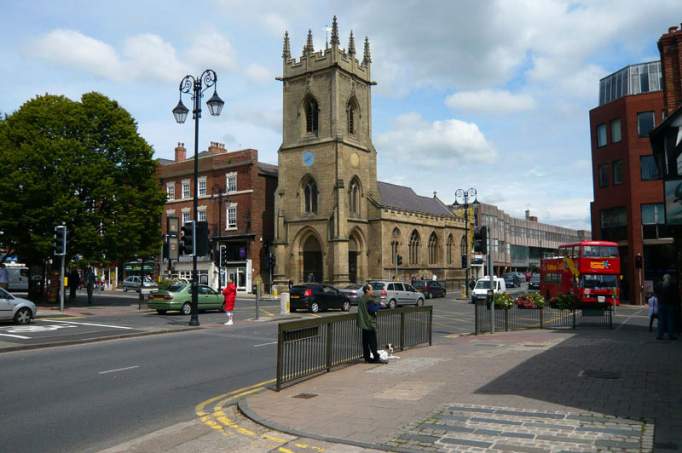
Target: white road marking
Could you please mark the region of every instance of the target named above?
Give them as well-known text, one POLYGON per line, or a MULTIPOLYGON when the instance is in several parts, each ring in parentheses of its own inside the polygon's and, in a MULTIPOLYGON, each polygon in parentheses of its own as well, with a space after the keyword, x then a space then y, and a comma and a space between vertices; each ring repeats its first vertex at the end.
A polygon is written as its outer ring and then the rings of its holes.
POLYGON ((260 347, 268 345, 277 344, 277 341, 273 341, 273 342, 264 343, 262 344, 254 345, 254 347, 260 347))
POLYGON ((31 339, 31 337, 22 336, 18 335, 6 334, 0 334, 0 336, 16 338, 21 339, 31 339))
POLYGON ((10 333, 31 333, 40 332, 55 331, 61 329, 70 328, 74 328, 78 326, 70 325, 25 325, 23 326, 14 326, 7 329, 6 331, 10 333))
POLYGON ((622 323, 615 328, 616 331, 619 330, 626 324, 634 317, 641 312, 642 309, 639 310, 626 318, 622 323))
POLYGON ((115 369, 110 370, 100 371, 98 374, 102 375, 116 372, 124 371, 133 369, 141 367, 138 365, 133 366, 115 369))
POLYGON ((53 320, 50 322, 56 322, 73 325, 90 326, 111 328, 129 330, 135 330, 131 327, 120 326, 112 325, 99 324, 93 323, 89 323, 70 321, 63 321, 53 320))

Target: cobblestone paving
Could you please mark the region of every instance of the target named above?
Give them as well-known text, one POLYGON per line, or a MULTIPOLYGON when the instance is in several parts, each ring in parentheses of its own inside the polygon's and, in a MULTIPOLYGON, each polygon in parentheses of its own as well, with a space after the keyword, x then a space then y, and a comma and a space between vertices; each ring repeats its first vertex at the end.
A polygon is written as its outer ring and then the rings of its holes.
POLYGON ((408 426, 398 436, 387 443, 386 447, 407 450, 449 452, 482 451, 540 453, 611 451, 630 452, 653 452, 654 424, 650 421, 636 421, 596 413, 535 411, 505 407, 455 404, 449 404, 429 417, 408 426))

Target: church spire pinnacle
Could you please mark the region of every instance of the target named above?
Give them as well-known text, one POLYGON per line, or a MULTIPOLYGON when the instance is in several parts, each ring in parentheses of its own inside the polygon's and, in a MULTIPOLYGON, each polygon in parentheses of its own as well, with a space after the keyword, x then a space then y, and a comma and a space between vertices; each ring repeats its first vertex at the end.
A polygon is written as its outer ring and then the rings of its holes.
POLYGON ((352 31, 351 29, 350 34, 348 48, 348 54, 351 56, 355 56, 356 53, 354 36, 352 31))
POLYGON ((290 44, 288 32, 289 31, 285 31, 283 45, 283 50, 282 57, 285 61, 291 59, 290 44))
POLYGON ((371 57, 370 50, 370 46, 369 42, 368 37, 365 37, 364 48, 363 65, 368 65, 372 62, 371 57))
POLYGON ((331 45, 334 49, 334 47, 338 47, 340 43, 339 38, 337 19, 336 16, 333 16, 331 35, 331 45))
POLYGON ((306 45, 304 46, 303 53, 304 55, 308 55, 314 53, 313 38, 311 29, 309 29, 308 32, 306 45))

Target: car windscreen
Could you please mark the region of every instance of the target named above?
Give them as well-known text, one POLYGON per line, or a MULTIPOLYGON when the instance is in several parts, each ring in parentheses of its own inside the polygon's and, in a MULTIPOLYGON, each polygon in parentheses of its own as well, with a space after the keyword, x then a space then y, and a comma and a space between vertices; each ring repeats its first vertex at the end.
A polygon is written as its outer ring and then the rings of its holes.
POLYGON ((349 285, 345 287, 345 289, 356 290, 361 289, 363 285, 355 284, 351 285, 349 285))
POLYGON ((176 293, 180 292, 185 288, 186 284, 182 283, 175 283, 168 287, 167 291, 176 293))
POLYGON ((618 248, 614 246, 583 246, 583 257, 590 258, 618 258, 618 248))
POLYGON ((587 289, 612 289, 617 287, 617 275, 588 274, 586 275, 582 275, 580 279, 580 286, 587 289))
POLYGON ((423 288, 425 286, 425 282, 423 281, 415 281, 413 284, 414 287, 417 288, 423 288))
POLYGON ((476 284, 475 289, 489 289, 491 288, 489 279, 485 279, 487 280, 479 280, 476 284))
POLYGON ((381 282, 370 282, 370 284, 375 291, 384 289, 384 284, 381 282))
POLYGON ((531 277, 530 281, 535 283, 539 283, 540 281, 540 275, 538 274, 533 274, 531 277))

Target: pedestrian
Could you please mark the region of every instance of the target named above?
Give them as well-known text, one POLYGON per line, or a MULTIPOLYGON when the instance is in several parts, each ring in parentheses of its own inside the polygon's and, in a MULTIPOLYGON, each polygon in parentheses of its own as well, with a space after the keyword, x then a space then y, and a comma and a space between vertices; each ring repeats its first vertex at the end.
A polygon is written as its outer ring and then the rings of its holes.
POLYGON ((376 314, 379 309, 379 305, 375 299, 372 286, 367 283, 363 288, 363 295, 358 299, 357 324, 362 331, 362 342, 363 356, 366 363, 388 363, 384 360, 380 359, 377 346, 376 325, 377 327, 376 314))
POLYGON ((674 334, 676 331, 676 311, 679 307, 679 295, 677 286, 672 280, 670 274, 663 275, 663 281, 660 287, 658 304, 657 339, 663 341, 666 331, 670 340, 676 340, 677 338, 674 334))
MULTIPOLYGON (((650 296, 647 301, 648 305, 649 328, 649 332, 652 332, 653 321, 658 318, 658 299, 654 293, 650 293, 650 296)), ((660 321, 657 322, 660 323, 660 321)))
POLYGON ((292 279, 288 280, 288 287, 290 293, 293 286, 294 285, 292 280, 290 280, 292 279))
POLYGON ((88 303, 90 306, 92 303, 92 299, 96 281, 96 276, 92 268, 90 266, 85 273, 85 281, 87 293, 88 303))
POLYGON ((471 278, 469 282, 469 286, 470 290, 473 290, 476 284, 476 282, 474 278, 471 278))
POLYGON ((224 323, 226 326, 233 325, 233 313, 236 297, 236 287, 231 277, 228 277, 228 281, 226 286, 223 291, 224 299, 224 308, 228 321, 224 323))
POLYGON ((0 263, 0 288, 7 289, 9 285, 9 274, 4 263, 0 263))
POLYGON ((70 298, 72 301, 76 299, 76 292, 80 283, 80 277, 77 269, 73 268, 69 275, 69 282, 70 298))

